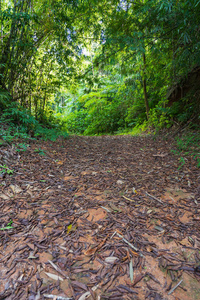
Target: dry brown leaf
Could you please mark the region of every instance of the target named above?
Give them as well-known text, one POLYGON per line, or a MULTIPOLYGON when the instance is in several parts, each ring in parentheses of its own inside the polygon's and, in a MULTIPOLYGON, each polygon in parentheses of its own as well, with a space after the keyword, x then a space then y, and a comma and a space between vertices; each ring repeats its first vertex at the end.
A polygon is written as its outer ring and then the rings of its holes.
POLYGON ((17 185, 10 185, 10 187, 14 194, 17 194, 22 192, 23 190, 17 185))
POLYGON ((10 197, 2 193, 0 195, 0 199, 6 200, 10 199, 10 197))
POLYGON ((72 297, 73 296, 72 291, 70 285, 70 283, 68 279, 63 280, 60 284, 60 287, 63 291, 68 297, 72 297))
POLYGON ((91 248, 85 251, 84 253, 86 256, 90 256, 95 254, 95 253, 98 249, 98 247, 93 247, 95 248, 91 248))
POLYGON ((64 279, 59 276, 48 272, 44 272, 46 275, 52 279, 58 281, 56 280, 64 281, 62 280, 64 279))
MULTIPOLYGON (((83 294, 78 300, 84 300, 88 298, 91 294, 90 292, 87 292, 83 294)), ((95 291, 98 287, 100 285, 98 285, 94 287, 93 286, 92 291, 95 291)))

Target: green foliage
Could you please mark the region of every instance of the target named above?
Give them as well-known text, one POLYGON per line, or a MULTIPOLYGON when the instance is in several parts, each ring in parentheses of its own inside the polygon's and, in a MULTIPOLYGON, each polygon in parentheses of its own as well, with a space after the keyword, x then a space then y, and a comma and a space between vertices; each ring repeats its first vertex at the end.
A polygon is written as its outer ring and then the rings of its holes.
POLYGON ((177 137, 177 147, 179 151, 191 151, 189 152, 196 151, 200 151, 200 136, 198 132, 194 132, 194 133, 191 132, 190 134, 186 134, 181 137, 177 137))
POLYGON ((170 108, 168 108, 162 107, 159 103, 156 107, 151 110, 150 109, 149 121, 149 125, 154 127, 155 129, 159 130, 165 128, 163 127, 169 128, 171 127, 173 123, 172 119, 172 115, 170 112, 170 108))
POLYGON ((59 137, 67 138, 69 136, 67 132, 64 130, 57 128, 48 128, 44 126, 37 126, 34 132, 34 137, 37 138, 42 138, 44 140, 56 141, 59 137))
POLYGON ((178 171, 185 163, 185 159, 182 157, 180 157, 179 164, 180 164, 178 168, 178 171))
POLYGON ((8 104, 8 103, 10 100, 10 96, 8 92, 0 88, 0 108, 1 110, 5 108, 8 104))
POLYGON ((2 119, 11 125, 7 127, 6 141, 21 137, 27 138, 30 134, 35 138, 41 138, 54 140, 60 135, 66 136, 65 129, 71 133, 86 134, 94 134, 126 132, 135 127, 145 128, 149 126, 158 130, 165 127, 170 128, 174 122, 181 124, 189 122, 199 124, 199 90, 193 90, 185 98, 168 105, 166 97, 167 91, 174 83, 180 82, 183 75, 187 75, 192 67, 200 65, 200 35, 199 26, 200 2, 196 0, 176 1, 117 1, 113 0, 89 1, 85 0, 79 1, 67 0, 52 1, 40 0, 30 4, 28 0, 22 1, 2 1, 0 9, 1 32, 0 55, 0 108, 3 113, 2 119))
POLYGON ((35 148, 34 151, 43 156, 46 156, 45 150, 44 150, 40 148, 38 149, 39 148, 35 148))
POLYGON ((27 150, 28 146, 27 144, 23 143, 19 143, 18 142, 16 151, 18 152, 22 152, 27 150))
POLYGON ((1 137, 2 137, 4 141, 9 143, 20 138, 21 139, 29 139, 30 137, 28 133, 27 132, 26 128, 21 126, 17 126, 13 123, 8 123, 6 122, 4 117, 1 117, 0 120, 1 127, 0 125, 1 133, 1 137))
POLYGON ((30 130, 39 124, 35 118, 25 109, 16 103, 11 103, 8 108, 5 109, 3 113, 3 119, 7 121, 7 122, 11 122, 17 125, 19 125, 26 126, 27 130, 30 130))
POLYGON ((0 165, 0 172, 1 174, 5 174, 5 173, 9 175, 12 175, 14 172, 15 171, 10 169, 5 165, 0 165))
POLYGON ((200 138, 199 131, 189 131, 188 133, 184 134, 181 136, 176 138, 176 145, 177 151, 174 150, 174 153, 180 155, 181 155, 180 162, 181 162, 181 166, 178 168, 182 167, 185 162, 185 161, 182 155, 190 155, 196 161, 197 165, 197 167, 200 167, 200 138))
POLYGON ((194 159, 198 160, 197 161, 197 167, 200 168, 200 153, 198 156, 194 156, 194 159))
POLYGON ((72 112, 67 116, 65 120, 66 120, 66 129, 69 133, 76 134, 83 134, 87 127, 86 121, 86 117, 87 113, 82 109, 81 110, 72 112))
MULTIPOLYGON (((55 116, 49 117, 43 116, 42 123, 41 123, 32 116, 29 111, 19 105, 13 102, 8 108, 4 109, 0 117, 0 123, 2 123, 1 134, 2 137, 5 142, 11 142, 18 139, 22 139, 41 138, 46 140, 50 140, 54 141, 61 136, 66 138, 68 136, 67 132, 63 128, 63 122, 54 117, 55 116)), ((18 151, 26 151, 26 145, 22 143, 17 146, 18 151)))
POLYGON ((0 230, 7 230, 15 228, 12 226, 13 222, 11 219, 10 220, 5 227, 1 227, 0 230))
POLYGON ((66 119, 66 127, 69 132, 74 133, 88 134, 92 134, 113 133, 117 131, 125 126, 125 118, 127 106, 125 102, 123 103, 117 93, 117 89, 112 86, 108 86, 107 88, 101 89, 97 92, 93 91, 88 94, 79 97, 76 101, 76 109, 67 115, 66 119))

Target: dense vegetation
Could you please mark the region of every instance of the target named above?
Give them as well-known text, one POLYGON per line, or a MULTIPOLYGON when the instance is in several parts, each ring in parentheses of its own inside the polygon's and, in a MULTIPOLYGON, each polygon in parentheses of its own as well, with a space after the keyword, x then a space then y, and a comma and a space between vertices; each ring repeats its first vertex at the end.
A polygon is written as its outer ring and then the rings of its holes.
POLYGON ((59 129, 78 134, 93 134, 129 132, 135 128, 144 129, 148 127, 159 129, 165 127, 169 128, 174 124, 188 124, 194 129, 198 127, 200 121, 199 88, 199 76, 196 84, 192 85, 182 97, 171 99, 170 90, 183 89, 190 73, 196 70, 198 75, 200 63, 200 26, 199 22, 200 8, 200 0, 172 0, 166 1, 156 0, 100 0, 59 0, 55 1, 51 0, 11 0, 0 0, 0 29, 1 33, 0 44, 0 106, 2 114, 2 120, 16 123, 24 133, 31 133, 35 136, 47 135, 46 128, 54 128, 54 135, 59 129))

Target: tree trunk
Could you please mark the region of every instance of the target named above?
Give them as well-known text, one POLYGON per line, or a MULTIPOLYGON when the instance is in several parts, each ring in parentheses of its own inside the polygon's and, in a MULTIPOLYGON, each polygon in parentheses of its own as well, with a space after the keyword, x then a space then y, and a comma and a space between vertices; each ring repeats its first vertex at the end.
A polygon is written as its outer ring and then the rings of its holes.
POLYGON ((144 52, 143 57, 144 70, 143 75, 143 87, 144 97, 146 110, 147 120, 149 117, 149 105, 147 93, 146 82, 146 57, 144 52))

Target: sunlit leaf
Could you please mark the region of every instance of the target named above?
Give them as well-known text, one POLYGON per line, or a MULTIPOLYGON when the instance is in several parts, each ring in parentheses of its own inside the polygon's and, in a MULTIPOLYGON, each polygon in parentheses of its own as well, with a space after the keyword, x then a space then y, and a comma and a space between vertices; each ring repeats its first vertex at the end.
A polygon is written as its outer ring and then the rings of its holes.
POLYGON ((72 229, 72 224, 70 224, 67 228, 67 235, 72 229))

